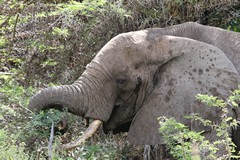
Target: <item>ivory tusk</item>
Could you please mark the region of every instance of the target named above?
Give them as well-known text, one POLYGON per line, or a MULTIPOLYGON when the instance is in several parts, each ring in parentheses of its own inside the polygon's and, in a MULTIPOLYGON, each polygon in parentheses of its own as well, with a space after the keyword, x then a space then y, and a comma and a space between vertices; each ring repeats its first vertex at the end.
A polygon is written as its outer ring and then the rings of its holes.
POLYGON ((64 150, 71 150, 75 148, 83 143, 88 139, 92 137, 96 132, 99 127, 101 126, 102 122, 103 121, 98 120, 94 120, 89 126, 82 136, 80 137, 76 140, 66 144, 63 144, 62 147, 64 150))

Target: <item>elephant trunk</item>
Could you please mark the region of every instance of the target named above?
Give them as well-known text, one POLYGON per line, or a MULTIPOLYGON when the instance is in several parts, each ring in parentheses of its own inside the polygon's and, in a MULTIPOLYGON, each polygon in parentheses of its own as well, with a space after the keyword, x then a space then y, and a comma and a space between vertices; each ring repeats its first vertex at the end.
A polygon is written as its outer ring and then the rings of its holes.
POLYGON ((30 110, 36 111, 53 108, 60 110, 67 108, 69 112, 83 117, 95 119, 100 120, 104 122, 108 120, 112 111, 116 97, 113 85, 109 81, 109 79, 104 71, 95 69, 100 67, 93 62, 91 62, 85 72, 80 76, 78 80, 73 83, 74 84, 47 88, 40 91, 31 98, 29 105, 30 110))
POLYGON ((84 94, 80 88, 75 85, 62 85, 64 86, 59 86, 51 87, 44 89, 40 91, 31 98, 28 108, 33 111, 37 111, 52 108, 60 110, 62 110, 66 107, 67 108, 69 112, 82 116, 86 113, 86 108, 84 104, 84 100, 83 96, 84 94))
MULTIPOLYGON (((70 85, 60 86, 47 88, 43 90, 38 92, 35 96, 32 97, 30 102, 29 105, 29 109, 33 111, 37 111, 46 109, 50 108, 54 108, 60 110, 61 110, 66 107, 67 108, 69 112, 82 116, 86 116, 84 115, 87 114, 87 108, 85 103, 84 105, 84 90, 79 87, 78 85, 74 84, 70 85)), ((87 130, 87 131, 84 132, 83 136, 72 142, 62 145, 62 149, 66 150, 70 150, 75 148, 86 141, 86 140, 90 138, 96 133, 97 129, 101 126, 102 122, 102 121, 98 120, 94 120, 90 125, 87 130)))

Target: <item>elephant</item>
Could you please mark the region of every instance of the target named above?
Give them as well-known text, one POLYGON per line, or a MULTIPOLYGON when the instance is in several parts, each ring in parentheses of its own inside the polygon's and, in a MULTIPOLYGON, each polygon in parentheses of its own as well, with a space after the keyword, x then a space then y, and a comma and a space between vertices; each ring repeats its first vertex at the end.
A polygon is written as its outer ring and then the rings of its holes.
MULTIPOLYGON (((237 88, 240 81, 240 33, 226 30, 215 27, 202 25, 195 22, 187 22, 181 24, 163 28, 153 28, 137 31, 122 33, 116 36, 103 46, 90 63, 86 66, 86 70, 82 74, 73 84, 50 87, 37 92, 31 99, 28 108, 33 111, 37 111, 50 108, 62 109, 64 107, 68 108, 69 112, 83 117, 101 121, 103 125, 104 132, 112 131, 116 133, 122 131, 128 131, 127 139, 130 143, 138 145, 146 145, 162 144, 163 140, 161 135, 158 130, 159 126, 157 118, 161 116, 174 117, 178 121, 188 126, 191 130, 198 131, 203 131, 206 138, 210 140, 216 139, 211 128, 204 126, 183 117, 192 113, 197 113, 204 118, 218 123, 220 119, 219 108, 208 107, 196 100, 195 95, 199 93, 213 95, 222 98, 227 98, 232 91, 237 88)), ((234 142, 240 151, 240 130, 238 126, 232 133, 234 142)), ((239 120, 240 114, 240 109, 229 106, 229 115, 235 119, 239 120)))

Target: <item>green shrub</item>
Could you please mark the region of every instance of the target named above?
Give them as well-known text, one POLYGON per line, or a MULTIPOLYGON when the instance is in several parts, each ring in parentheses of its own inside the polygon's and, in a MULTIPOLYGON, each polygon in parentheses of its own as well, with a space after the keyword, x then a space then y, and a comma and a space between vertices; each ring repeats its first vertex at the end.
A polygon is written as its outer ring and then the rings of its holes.
POLYGON ((53 1, 57 3, 47 3, 47 1, 31 1, 23 3, 23 1, 11 1, 3 0, 4 7, 0 10, 0 31, 1 35, 0 40, 0 52, 4 53, 0 61, 0 70, 10 70, 14 68, 20 69, 24 79, 22 85, 30 85, 41 86, 51 82, 64 84, 72 82, 78 78, 84 70, 86 65, 100 49, 104 45, 113 37, 119 33, 138 30, 153 27, 163 27, 188 21, 198 21, 201 23, 226 28, 230 25, 229 29, 233 30, 237 30, 235 23, 240 22, 237 20, 239 13, 239 3, 231 0, 207 1, 185 0, 176 0, 172 1, 166 0, 159 1, 153 0, 100 0, 96 1, 88 0, 84 0, 82 3, 71 0, 53 1))
POLYGON ((25 144, 23 142, 19 143, 17 141, 18 135, 13 134, 9 135, 4 129, 0 129, 0 160, 15 160, 19 159, 24 160, 29 158, 29 155, 23 151, 26 149, 24 148, 25 144))
POLYGON ((229 23, 228 30, 231 30, 236 32, 240 32, 240 18, 235 18, 229 23))
POLYGON ((201 122, 204 126, 208 126, 214 129, 219 140, 212 142, 211 143, 202 136, 200 132, 190 131, 186 125, 179 123, 173 118, 160 117, 159 120, 160 126, 159 130, 163 137, 164 141, 169 149, 172 156, 177 159, 200 159, 200 156, 204 157, 204 159, 224 159, 239 158, 240 156, 238 153, 236 156, 235 146, 231 139, 231 135, 229 133, 230 129, 238 126, 240 122, 228 116, 229 115, 228 106, 235 107, 240 107, 238 106, 240 99, 240 90, 235 90, 229 97, 226 101, 213 96, 198 94, 196 98, 210 107, 218 107, 221 111, 221 120, 219 124, 217 124, 209 120, 204 119, 197 114, 193 114, 189 116, 186 116, 186 118, 190 118, 195 121, 201 122), (220 148, 218 147, 226 149, 226 153, 220 157, 217 152, 220 148))
POLYGON ((173 118, 160 117, 159 120, 160 126, 159 130, 160 132, 163 136, 164 142, 167 146, 169 150, 171 155, 175 158, 179 160, 190 160, 194 159, 199 160, 201 159, 200 154, 200 152, 203 151, 209 154, 204 156, 207 160, 208 158, 212 159, 216 158, 215 154, 217 150, 216 146, 213 145, 206 140, 204 138, 201 134, 201 132, 197 132, 191 131, 188 128, 188 127, 183 124, 179 123, 173 118))

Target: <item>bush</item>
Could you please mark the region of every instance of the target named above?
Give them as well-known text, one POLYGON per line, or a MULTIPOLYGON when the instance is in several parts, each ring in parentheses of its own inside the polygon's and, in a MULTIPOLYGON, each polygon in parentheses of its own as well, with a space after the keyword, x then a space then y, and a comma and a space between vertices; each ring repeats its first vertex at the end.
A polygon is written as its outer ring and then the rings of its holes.
POLYGON ((168 147, 172 156, 177 159, 188 159, 190 160, 195 158, 200 160, 202 156, 205 159, 223 159, 240 158, 240 154, 235 152, 235 146, 231 139, 229 132, 232 128, 236 128, 240 123, 239 121, 228 116, 229 115, 228 106, 235 107, 239 107, 238 104, 240 100, 240 90, 235 90, 229 98, 225 101, 214 96, 202 95, 200 94, 196 96, 196 98, 210 107, 218 107, 221 111, 221 120, 219 124, 215 124, 215 123, 209 120, 204 119, 195 114, 186 117, 199 122, 203 124, 204 126, 208 126, 214 129, 219 140, 213 141, 215 142, 210 142, 203 137, 200 132, 190 131, 186 125, 179 123, 173 118, 160 117, 159 120, 160 126, 159 130, 163 137, 164 141, 168 147), (226 149, 226 153, 219 156, 218 152, 219 148, 226 149))
POLYGON ((22 142, 17 144, 16 145, 18 136, 13 134, 11 135, 4 130, 4 129, 0 129, 0 160, 13 160, 20 159, 25 160, 23 159, 28 159, 31 157, 24 151, 25 149, 25 144, 22 142))
POLYGON ((85 0, 83 2, 69 1, 62 1, 63 3, 47 3, 44 1, 35 1, 25 2, 21 1, 17 2, 4 0, 0 18, 0 31, 2 35, 0 38, 0 48, 3 54, 1 61, 0 70, 14 72, 13 68, 18 70, 22 75, 17 79, 24 85, 42 86, 50 82, 63 84, 72 82, 79 77, 84 70, 86 65, 100 49, 103 45, 116 35, 123 32, 132 31, 153 27, 163 27, 188 21, 198 21, 203 24, 218 26, 225 28, 229 27, 234 30, 234 24, 239 18, 239 11, 240 3, 237 1, 227 0, 213 1, 177 0, 171 1, 165 0, 161 1, 151 0, 97 0, 99 1, 85 0))

